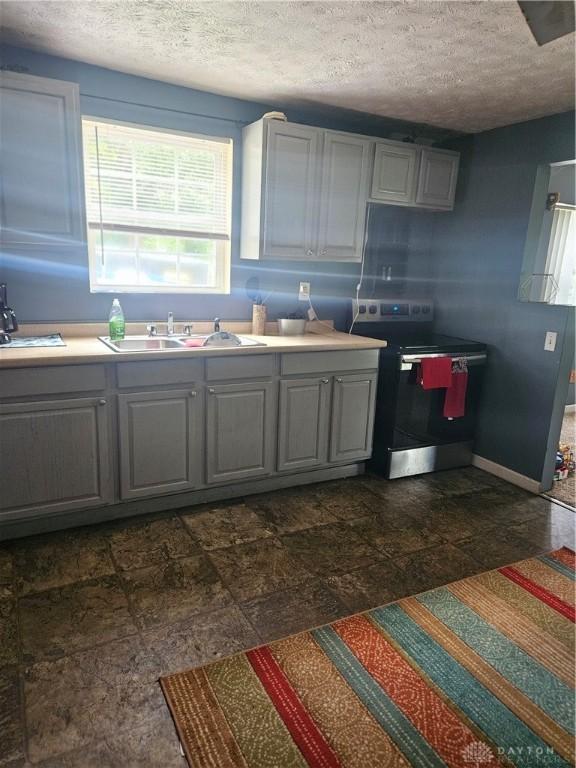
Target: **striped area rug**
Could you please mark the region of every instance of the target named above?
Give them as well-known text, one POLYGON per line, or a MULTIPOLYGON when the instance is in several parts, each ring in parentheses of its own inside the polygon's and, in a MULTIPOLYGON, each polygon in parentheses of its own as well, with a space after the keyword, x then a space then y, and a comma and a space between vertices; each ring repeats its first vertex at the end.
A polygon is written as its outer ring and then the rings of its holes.
POLYGON ((485 766, 567 766, 574 765, 574 551, 564 549, 464 580, 185 672, 160 680, 189 763, 195 768, 335 768, 438 767, 481 768, 485 766))

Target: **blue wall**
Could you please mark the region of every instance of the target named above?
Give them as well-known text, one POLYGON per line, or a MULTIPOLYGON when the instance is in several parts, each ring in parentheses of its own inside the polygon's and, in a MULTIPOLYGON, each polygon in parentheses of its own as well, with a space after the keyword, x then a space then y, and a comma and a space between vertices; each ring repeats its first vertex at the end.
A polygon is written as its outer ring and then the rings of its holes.
MULTIPOLYGON (((87 115, 206 134, 231 136, 234 141, 234 191, 233 195, 232 292, 230 296, 182 295, 122 295, 122 304, 128 320, 162 319, 170 309, 179 321, 208 318, 217 315, 225 319, 249 319, 252 307, 245 293, 245 283, 251 276, 258 276, 264 294, 273 291, 267 302, 270 317, 295 309, 298 283, 301 279, 311 281, 314 304, 322 316, 335 319, 342 328, 347 306, 345 298, 353 295, 359 272, 358 264, 270 262, 261 265, 239 260, 240 177, 241 173, 241 131, 243 126, 259 118, 275 106, 227 98, 8 46, 2 48, 2 66, 21 68, 36 75, 77 82, 80 87, 82 112, 87 115)), ((81 247, 75 250, 51 254, 29 251, 17 254, 5 254, 0 269, 0 278, 9 284, 9 298, 21 321, 101 321, 107 317, 111 300, 110 294, 89 294, 86 248, 81 247)), ((288 109, 288 117, 293 121, 382 136, 416 129, 419 135, 438 140, 447 136, 446 131, 339 110, 307 107, 288 109)), ((378 272, 378 262, 388 263, 385 230, 392 215, 414 220, 418 234, 417 255, 422 251, 422 236, 432 224, 429 214, 374 205, 369 241, 371 266, 378 272)), ((405 258, 410 259, 412 249, 408 243, 405 258)))
POLYGON ((573 344, 570 339, 574 321, 573 309, 517 302, 517 293, 537 165, 574 158, 574 113, 565 113, 468 137, 449 144, 463 153, 454 215, 437 218, 430 256, 433 263, 434 290, 437 303, 436 325, 440 332, 483 341, 489 345, 490 362, 488 366, 476 448, 478 454, 538 481, 543 475, 549 430, 560 376, 567 389, 566 366, 562 356, 564 345, 573 344), (543 350, 545 331, 558 332, 557 350, 552 353, 543 350))

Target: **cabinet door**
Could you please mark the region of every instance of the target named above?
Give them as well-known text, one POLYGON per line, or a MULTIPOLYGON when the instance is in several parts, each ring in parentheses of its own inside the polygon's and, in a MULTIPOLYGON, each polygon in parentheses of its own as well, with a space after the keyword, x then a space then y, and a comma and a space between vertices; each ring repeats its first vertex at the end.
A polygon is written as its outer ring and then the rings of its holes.
POLYGON ((274 466, 275 406, 275 392, 272 382, 252 382, 254 383, 217 385, 208 388, 207 400, 206 455, 208 483, 222 483, 270 474, 274 466))
POLYGON ((119 419, 121 486, 121 497, 125 499, 154 496, 192 489, 201 483, 201 441, 202 434, 200 397, 195 389, 119 395, 119 419))
POLYGON ((459 154, 451 152, 427 149, 423 149, 421 159, 416 202, 422 204, 440 208, 453 209, 459 162, 459 154))
POLYGON ((325 464, 328 458, 328 443, 330 378, 307 378, 281 381, 280 386, 280 396, 278 442, 278 470, 281 471, 312 467, 325 464))
POLYGON ((369 155, 371 144, 369 140, 355 137, 351 135, 327 131, 324 140, 322 179, 320 199, 319 258, 332 261, 361 261, 364 241, 366 207, 368 192, 369 155))
POLYGON ((401 203, 415 203, 416 173, 418 155, 418 149, 412 145, 400 146, 383 142, 377 142, 375 146, 374 166, 371 195, 372 199, 401 203))
POLYGON ((2 171, 0 194, 2 245, 57 247, 65 245, 77 245, 85 240, 84 196, 82 191, 79 91, 77 84, 3 71, 0 79, 2 106, 0 117, 0 127, 2 142, 0 151, 2 171))
POLYGON ((106 504, 112 502, 113 488, 109 457, 108 429, 109 409, 105 399, 93 398, 80 398, 66 400, 0 405, 0 518, 15 519, 106 504))
POLYGON ((357 460, 368 458, 371 454, 372 447, 377 373, 371 374, 358 374, 338 376, 335 379, 332 411, 330 461, 357 460))
POLYGON ((274 258, 291 258, 306 259, 317 258, 316 247, 316 236, 321 133, 320 129, 271 120, 267 124, 267 139, 265 181, 263 248, 263 256, 274 258))

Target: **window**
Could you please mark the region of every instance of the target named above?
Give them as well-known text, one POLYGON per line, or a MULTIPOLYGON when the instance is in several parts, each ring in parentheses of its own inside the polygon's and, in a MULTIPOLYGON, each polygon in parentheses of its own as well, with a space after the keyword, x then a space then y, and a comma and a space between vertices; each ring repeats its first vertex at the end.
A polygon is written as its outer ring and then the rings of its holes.
POLYGON ((213 138, 83 119, 83 141, 91 292, 170 293, 228 293, 230 280, 230 236, 232 177, 232 139, 213 138))

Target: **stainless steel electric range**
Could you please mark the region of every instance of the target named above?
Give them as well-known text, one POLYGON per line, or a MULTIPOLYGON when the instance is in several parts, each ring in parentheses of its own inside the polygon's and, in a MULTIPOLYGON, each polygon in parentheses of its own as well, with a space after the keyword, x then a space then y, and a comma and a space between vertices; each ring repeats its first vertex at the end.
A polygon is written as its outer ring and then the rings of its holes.
POLYGON ((354 320, 352 332, 359 335, 388 341, 388 346, 380 351, 373 457, 368 467, 390 479, 471 464, 484 367, 487 358, 486 345, 480 342, 435 334, 433 330, 433 304, 429 299, 352 299, 350 321, 354 320), (444 412, 446 389, 424 389, 420 382, 420 367, 423 359, 449 356, 468 372, 464 414, 457 418, 445 417, 444 412))

